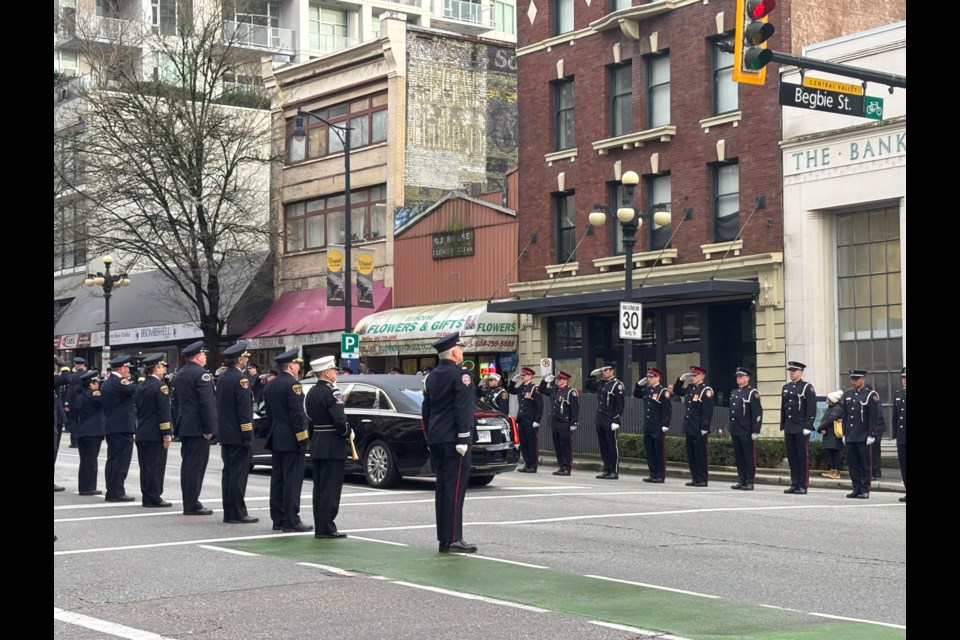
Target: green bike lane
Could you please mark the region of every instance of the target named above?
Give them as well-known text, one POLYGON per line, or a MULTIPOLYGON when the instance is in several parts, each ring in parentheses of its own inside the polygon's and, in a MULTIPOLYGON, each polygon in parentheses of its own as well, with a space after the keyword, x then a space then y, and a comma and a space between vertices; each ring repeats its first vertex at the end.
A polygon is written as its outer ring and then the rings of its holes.
POLYGON ((906 630, 877 624, 833 619, 791 610, 749 604, 591 577, 479 558, 437 553, 421 549, 354 539, 319 540, 309 536, 284 536, 221 542, 216 546, 264 555, 277 556, 296 562, 314 563, 343 570, 535 607, 592 620, 674 635, 693 640, 755 639, 826 640, 881 640, 906 638, 906 630))

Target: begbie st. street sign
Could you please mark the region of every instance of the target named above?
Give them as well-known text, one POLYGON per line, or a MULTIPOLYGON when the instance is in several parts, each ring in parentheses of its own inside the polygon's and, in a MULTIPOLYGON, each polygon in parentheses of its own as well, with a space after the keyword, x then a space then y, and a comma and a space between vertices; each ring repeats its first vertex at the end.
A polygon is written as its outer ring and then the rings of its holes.
POLYGON ((780 88, 779 103, 784 106, 789 106, 880 120, 882 116, 883 99, 870 96, 857 95, 781 82, 780 88))

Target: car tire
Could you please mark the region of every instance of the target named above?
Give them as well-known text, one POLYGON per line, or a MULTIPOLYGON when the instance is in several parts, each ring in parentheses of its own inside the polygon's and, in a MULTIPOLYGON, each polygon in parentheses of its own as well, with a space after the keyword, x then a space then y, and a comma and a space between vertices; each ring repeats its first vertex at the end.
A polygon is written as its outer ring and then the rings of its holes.
POLYGON ((374 440, 366 450, 363 460, 364 477, 368 485, 377 488, 390 488, 399 483, 400 476, 394 454, 388 445, 383 440, 374 440))
POLYGON ((469 486, 484 486, 490 484, 494 478, 494 476, 478 476, 474 477, 469 477, 469 486))

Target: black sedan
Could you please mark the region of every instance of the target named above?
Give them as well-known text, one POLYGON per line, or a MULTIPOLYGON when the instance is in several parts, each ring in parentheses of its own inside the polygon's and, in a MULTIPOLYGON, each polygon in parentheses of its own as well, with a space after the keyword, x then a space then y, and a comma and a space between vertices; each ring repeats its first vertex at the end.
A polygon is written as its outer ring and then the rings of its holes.
MULTIPOLYGON (((345 412, 354 434, 359 461, 347 460, 346 474, 363 474, 368 484, 379 489, 396 485, 403 476, 434 476, 421 423, 421 406, 423 398, 422 376, 416 375, 384 375, 345 376, 336 383, 344 396, 345 412)), ((487 485, 497 473, 515 470, 519 457, 518 435, 511 419, 477 398, 475 413, 478 438, 473 447, 470 480, 471 485, 487 485)), ((269 429, 259 411, 254 423, 253 465, 271 465, 271 453, 264 448, 269 429)), ((301 381, 305 397, 316 381, 313 377, 301 381)))

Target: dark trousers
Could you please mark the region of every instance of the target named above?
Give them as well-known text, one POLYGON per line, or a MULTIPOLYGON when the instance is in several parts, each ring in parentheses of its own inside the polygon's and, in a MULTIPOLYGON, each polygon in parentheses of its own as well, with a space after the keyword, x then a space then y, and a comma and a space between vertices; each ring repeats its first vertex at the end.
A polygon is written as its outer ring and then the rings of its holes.
POLYGON ((180 476, 184 511, 192 511, 204 508, 199 498, 201 491, 206 468, 209 460, 210 441, 200 436, 181 436, 181 456, 182 460, 180 476))
POLYGON ((525 467, 535 469, 538 467, 539 456, 538 435, 538 430, 533 427, 534 418, 526 416, 517 417, 518 433, 520 440, 520 448, 525 467))
POLYGON ((271 454, 272 463, 270 493, 270 512, 273 525, 288 528, 301 523, 300 513, 300 498, 304 476, 306 458, 302 451, 289 451, 275 452, 271 454))
POLYGON ((661 430, 660 434, 644 432, 643 438, 646 461, 648 465, 649 475, 651 479, 665 479, 665 439, 661 430))
POLYGON ((738 473, 738 480, 740 484, 745 485, 754 483, 756 472, 756 458, 754 442, 750 436, 736 435, 731 436, 734 452, 735 462, 738 473))
POLYGON ((831 457, 831 464, 830 468, 837 471, 842 471, 842 460, 841 451, 838 449, 829 449, 827 450, 831 457))
POLYGON ((58 453, 61 440, 63 427, 64 425, 61 423, 56 425, 54 433, 54 441, 53 460, 55 465, 58 455, 58 453))
POLYGON ((848 442, 846 445, 846 451, 848 466, 854 493, 868 493, 870 489, 871 466, 870 457, 870 447, 864 442, 848 442))
POLYGON ((871 475, 873 479, 877 479, 881 478, 881 437, 878 436, 870 446, 871 452, 871 475))
POLYGON ((312 496, 315 533, 322 534, 330 534, 338 532, 335 520, 338 514, 344 477, 345 459, 321 459, 311 458, 313 470, 313 492, 312 496))
POLYGON ((432 466, 436 473, 435 503, 437 538, 439 542, 455 542, 462 539, 462 512, 469 475, 472 452, 469 448, 463 457, 456 452, 455 443, 441 443, 429 446, 432 466))
POLYGON ((78 491, 94 491, 97 489, 98 469, 98 458, 101 447, 103 436, 78 437, 78 451, 80 459, 78 474, 78 491))
POLYGON ((163 487, 168 450, 164 448, 162 441, 136 441, 138 461, 140 468, 140 484, 142 504, 156 504, 162 502, 163 487))
POLYGON ((616 432, 609 427, 598 426, 596 428, 600 452, 603 464, 603 472, 606 474, 618 474, 619 462, 619 454, 616 439, 616 432))
POLYGON ((906 445, 897 444, 897 449, 899 465, 901 473, 901 477, 904 485, 906 488, 906 445))
POLYGON ((801 431, 797 433, 784 433, 785 445, 790 471, 791 479, 791 487, 798 488, 807 488, 809 476, 808 461, 808 452, 809 436, 805 436, 801 431))
POLYGON ((570 470, 572 467, 572 434, 568 428, 563 429, 552 428, 552 439, 558 465, 562 469, 570 470))
POLYGON ((72 413, 67 413, 67 428, 69 429, 69 433, 70 447, 77 447, 78 445, 76 433, 79 422, 75 418, 71 418, 72 413))
POLYGON ((134 434, 130 433, 112 433, 105 436, 107 444, 107 459, 105 467, 106 498, 113 498, 125 495, 124 483, 127 476, 132 458, 134 434))
POLYGON ((708 444, 708 436, 699 434, 694 436, 687 434, 685 436, 689 470, 691 474, 693 482, 702 483, 708 483, 708 454, 707 450, 708 444))
POLYGON ((245 493, 249 474, 252 455, 252 450, 250 444, 220 444, 221 456, 223 464, 221 482, 224 520, 239 520, 249 515, 245 502, 245 493))

